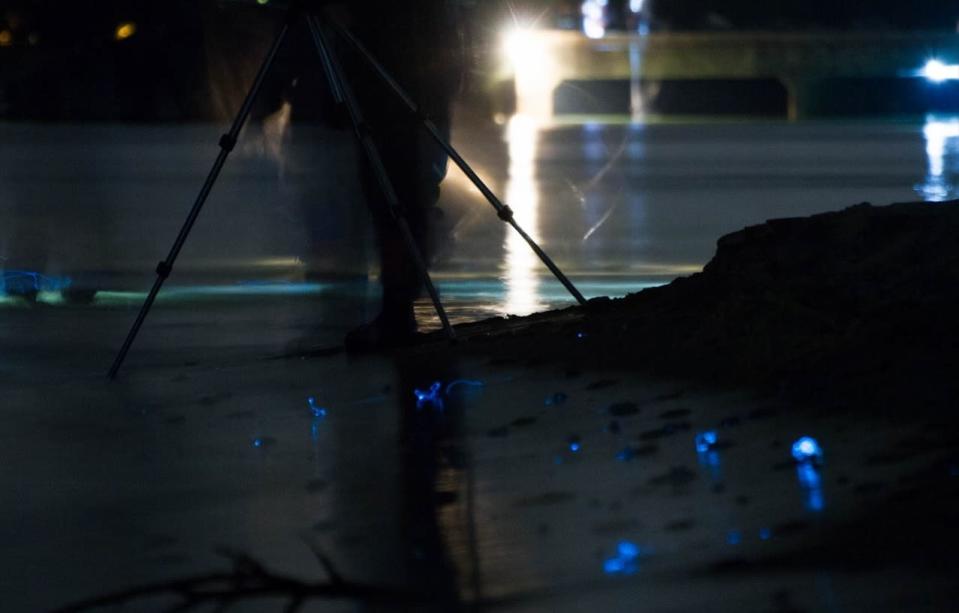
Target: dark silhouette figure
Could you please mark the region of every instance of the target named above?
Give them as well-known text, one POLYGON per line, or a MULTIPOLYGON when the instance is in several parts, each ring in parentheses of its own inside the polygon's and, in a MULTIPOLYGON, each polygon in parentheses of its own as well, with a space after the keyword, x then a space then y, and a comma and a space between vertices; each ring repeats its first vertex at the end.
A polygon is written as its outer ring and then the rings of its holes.
MULTIPOLYGON (((344 12, 346 24, 448 137, 450 128, 452 99, 460 87, 464 64, 459 25, 453 7, 444 0, 403 3, 386 0, 352 4, 344 12)), ((424 131, 418 118, 413 116, 395 100, 369 67, 354 54, 343 52, 341 56, 347 68, 347 75, 373 133, 373 137, 423 258, 428 264, 433 253, 432 220, 440 214, 436 207, 442 181, 447 171, 447 156, 424 131)), ((417 331, 412 304, 422 291, 422 281, 400 233, 392 219, 374 175, 364 159, 362 177, 363 188, 373 216, 380 258, 380 271, 383 294, 381 311, 375 320, 352 331, 346 338, 347 349, 372 349, 404 343, 417 331)))

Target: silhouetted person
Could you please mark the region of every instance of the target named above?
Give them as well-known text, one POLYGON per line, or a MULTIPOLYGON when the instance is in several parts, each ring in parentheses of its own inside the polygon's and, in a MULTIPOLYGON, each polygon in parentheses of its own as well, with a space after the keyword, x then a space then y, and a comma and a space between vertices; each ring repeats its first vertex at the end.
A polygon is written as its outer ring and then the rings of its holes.
MULTIPOLYGON (((449 135, 452 100, 461 83, 464 58, 457 19, 449 2, 437 0, 406 3, 389 0, 376 0, 362 3, 351 3, 345 10, 345 23, 445 134, 449 135)), ((428 264, 433 252, 431 221, 439 213, 436 207, 442 182, 447 170, 447 155, 432 140, 422 127, 419 120, 400 104, 364 62, 349 50, 340 54, 365 117, 372 129, 373 137, 423 258, 428 264)), ((383 294, 381 312, 374 320, 350 332, 346 339, 347 348, 353 350, 372 349, 405 343, 416 331, 413 303, 422 291, 422 280, 400 232, 391 218, 376 178, 364 158, 361 176, 364 191, 373 216, 379 252, 381 281, 383 294)))

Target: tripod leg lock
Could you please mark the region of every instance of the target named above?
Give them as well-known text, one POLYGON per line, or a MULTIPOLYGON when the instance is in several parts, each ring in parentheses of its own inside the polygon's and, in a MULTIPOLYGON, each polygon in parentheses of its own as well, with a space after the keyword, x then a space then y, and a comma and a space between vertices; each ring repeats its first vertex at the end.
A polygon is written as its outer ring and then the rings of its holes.
POLYGON ((514 216, 514 211, 507 205, 505 205, 497 211, 497 216, 503 221, 507 223, 513 220, 514 216))
POLYGON ((237 139, 230 134, 224 134, 219 141, 219 146, 225 151, 229 153, 236 147, 237 139))
POLYGON ((172 272, 172 265, 165 261, 161 261, 156 267, 156 271, 157 275, 163 279, 168 278, 172 272))

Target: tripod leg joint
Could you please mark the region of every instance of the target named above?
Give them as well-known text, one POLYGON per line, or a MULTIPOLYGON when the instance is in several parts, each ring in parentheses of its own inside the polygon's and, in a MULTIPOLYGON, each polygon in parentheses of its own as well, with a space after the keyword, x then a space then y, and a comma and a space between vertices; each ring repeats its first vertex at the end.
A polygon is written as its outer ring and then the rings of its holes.
POLYGON ((233 151, 237 143, 237 139, 230 134, 224 134, 219 141, 219 145, 222 149, 228 153, 233 151))
POLYGON ((172 272, 172 265, 165 261, 161 261, 156 268, 156 274, 164 280, 169 277, 172 272))
POLYGON ((497 211, 497 216, 503 221, 507 223, 513 220, 514 216, 514 211, 507 205, 505 205, 497 211))

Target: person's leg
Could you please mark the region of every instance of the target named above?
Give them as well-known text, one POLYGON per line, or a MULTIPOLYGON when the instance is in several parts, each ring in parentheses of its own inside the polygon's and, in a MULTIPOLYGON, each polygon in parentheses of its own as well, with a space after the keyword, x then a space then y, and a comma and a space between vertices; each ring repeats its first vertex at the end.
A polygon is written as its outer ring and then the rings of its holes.
MULTIPOLYGON (((346 339, 347 348, 359 350, 402 344, 409 341, 417 331, 413 306, 423 289, 423 279, 401 230, 390 214, 377 179, 368 164, 364 164, 363 184, 372 212, 378 246, 382 292, 381 312, 374 321, 351 332, 346 339)), ((445 157, 442 164, 430 152, 433 145, 427 142, 418 125, 407 122, 381 131, 376 139, 378 149, 421 258, 429 267, 433 250, 430 220, 437 214, 436 207, 440 192, 439 184, 445 171, 445 157)))

